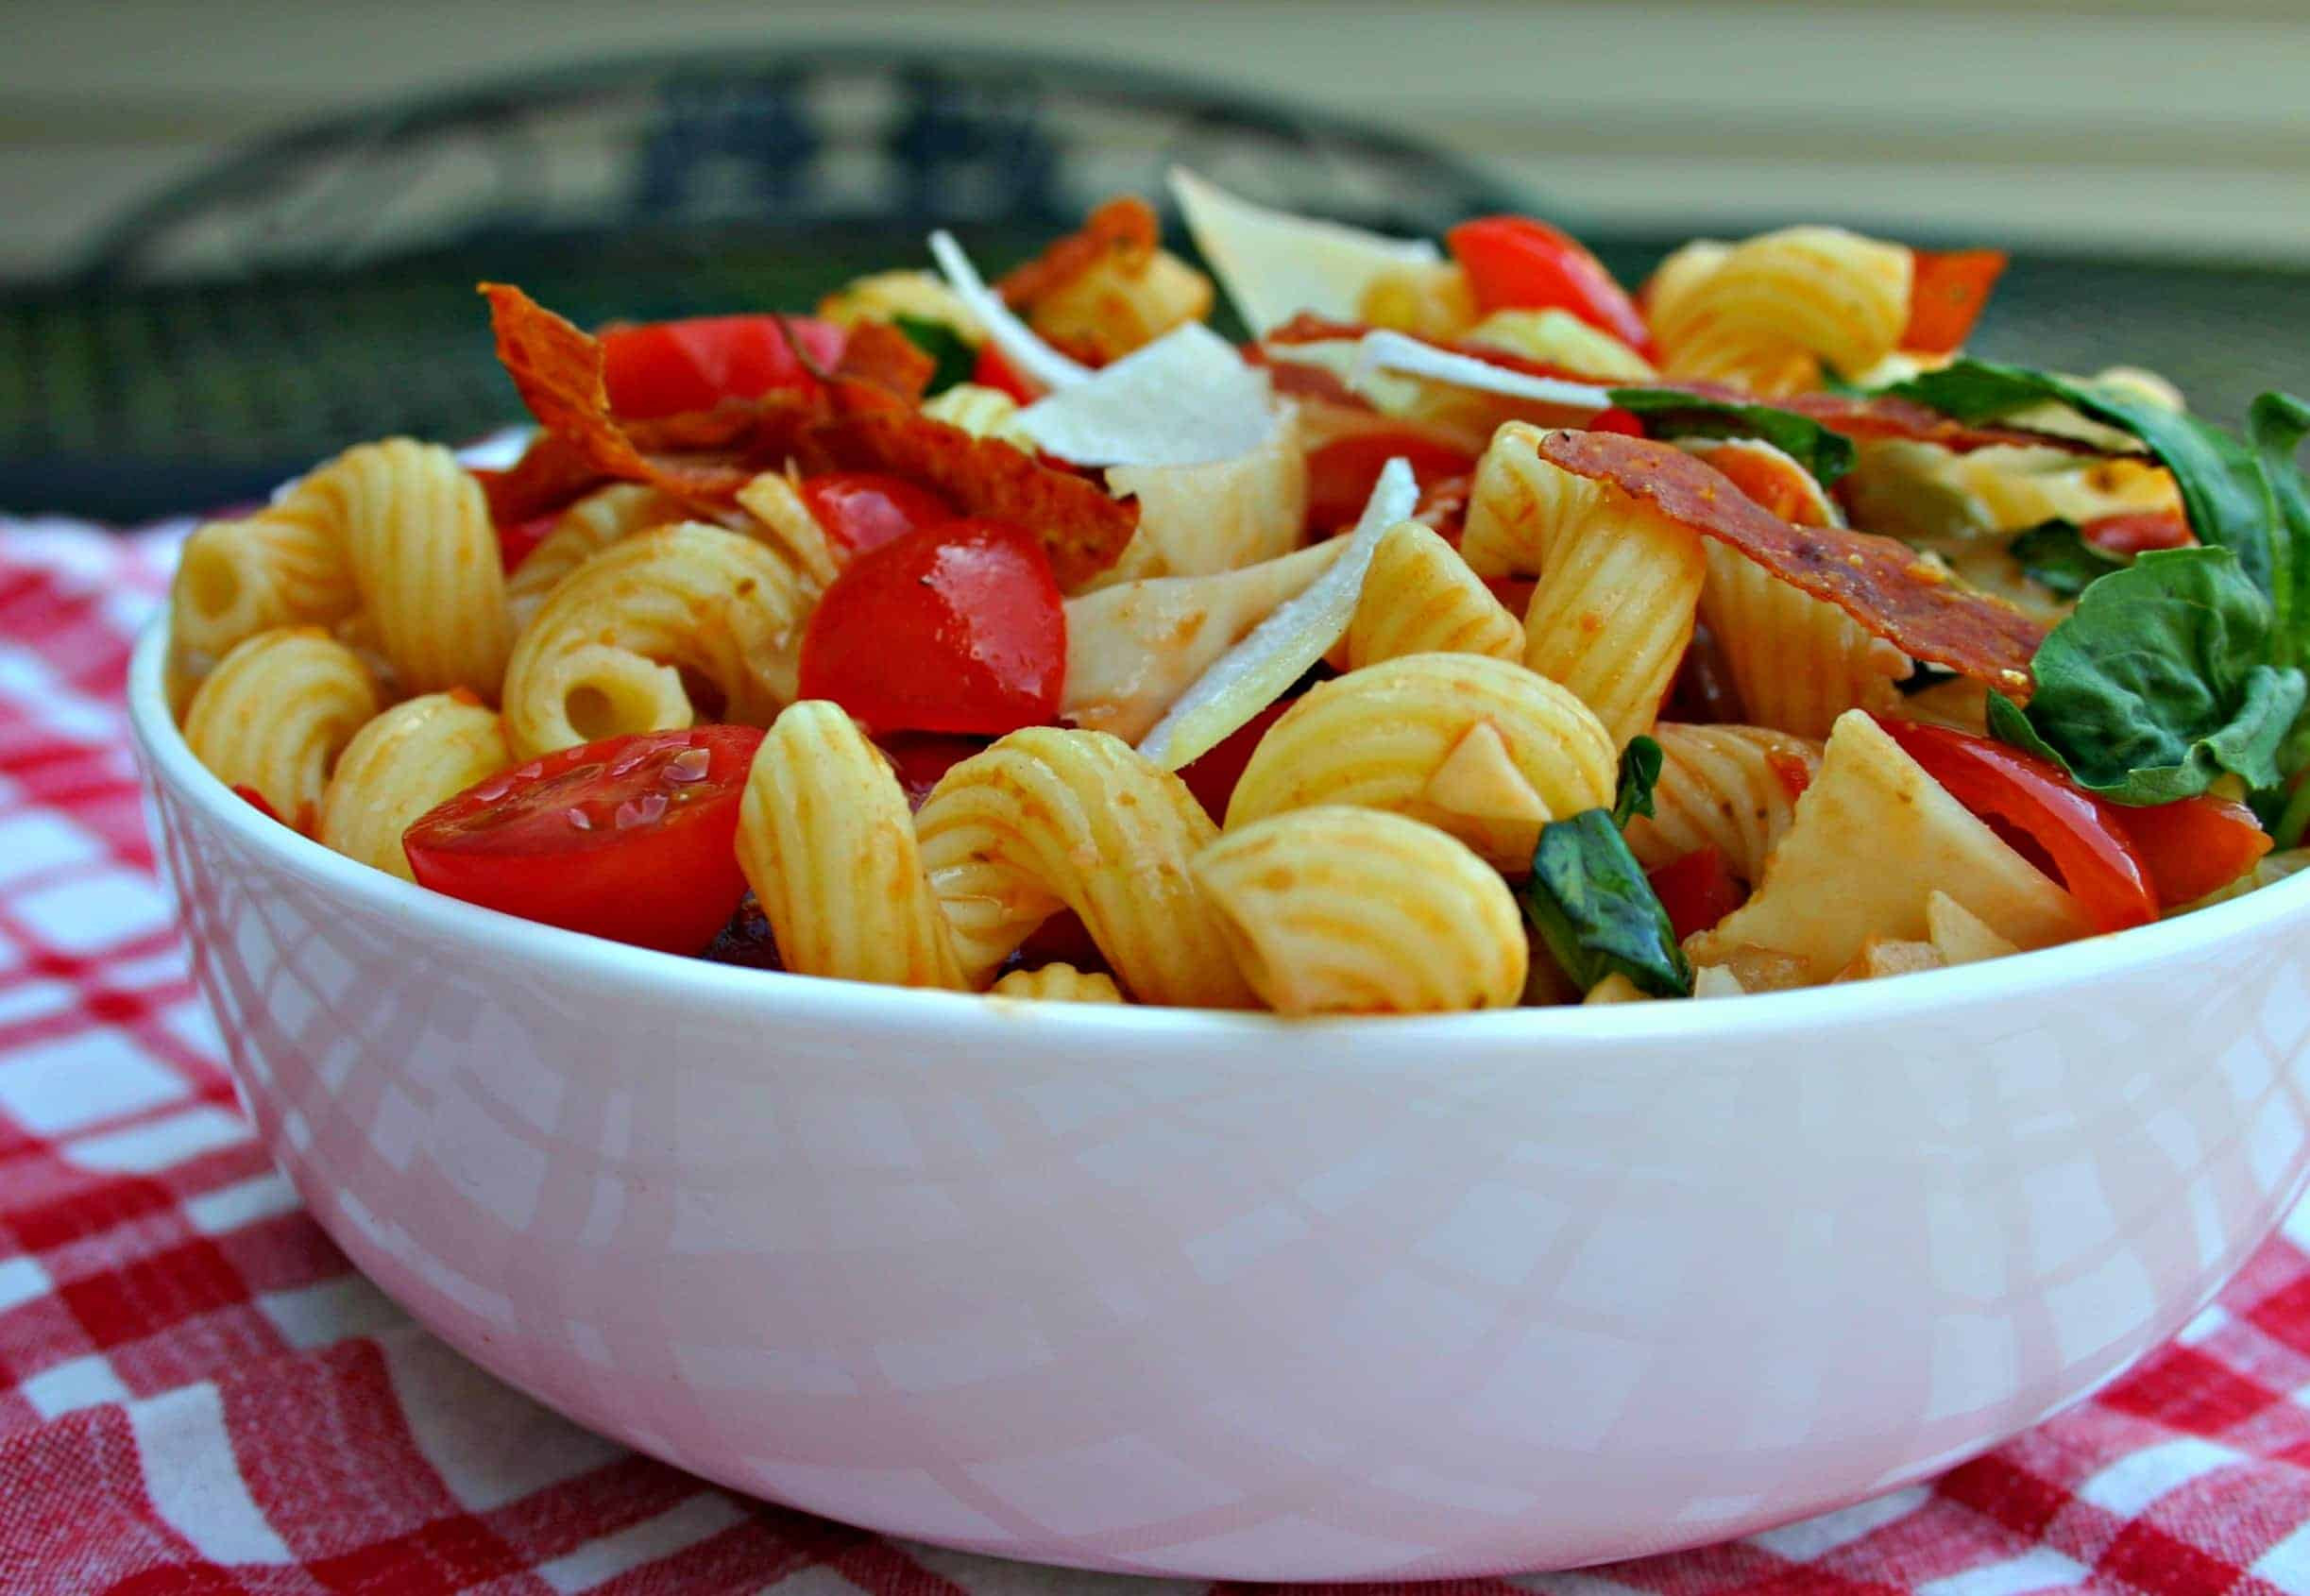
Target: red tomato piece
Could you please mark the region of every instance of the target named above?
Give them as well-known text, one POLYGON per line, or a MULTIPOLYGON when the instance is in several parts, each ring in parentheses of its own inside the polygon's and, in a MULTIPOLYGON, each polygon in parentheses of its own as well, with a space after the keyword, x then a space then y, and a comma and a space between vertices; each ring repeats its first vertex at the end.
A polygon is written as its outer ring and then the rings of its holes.
POLYGON ((267 819, 280 823, 280 817, 262 792, 250 786, 236 784, 229 789, 235 794, 254 807, 267 819))
POLYGON ((2037 857, 2080 903, 2098 931, 2115 930, 2153 921, 2159 908, 2148 865, 2130 836, 2118 806, 2076 786, 2052 765, 1995 739, 1934 725, 1877 716, 1878 724, 1964 807, 1986 822, 2008 828, 2037 857))
POLYGON ((2097 518, 2081 525, 2079 533, 2084 541, 2109 553, 2123 555, 2191 546, 2197 541, 2182 511, 2172 510, 2119 514, 2097 518))
POLYGON ((2147 866, 2162 907, 2169 908, 2191 903, 2241 876, 2274 845, 2247 806, 2207 795, 2157 806, 2122 807, 2119 821, 2147 866))
POLYGON ((509 523, 500 523, 497 528, 503 569, 511 574, 552 532, 560 518, 562 512, 557 510, 509 523))
POLYGON ((975 384, 996 389, 1009 395, 1022 406, 1031 403, 1043 396, 1040 387, 1016 372, 990 340, 979 348, 970 381, 975 384))
POLYGON ((903 479, 876 472, 829 472, 805 479, 799 493, 841 558, 863 552, 926 526, 955 519, 955 508, 940 495, 903 479))
POLYGON ((1067 963, 1082 973, 1112 973, 1111 967, 1078 913, 1063 909, 1042 923, 1005 962, 1004 970, 1031 970, 1056 963, 1067 963))
POLYGON ((801 696, 833 701, 875 732, 925 731, 996 736, 1055 718, 1065 669, 1065 623, 1061 596, 1040 540, 1013 524, 990 519, 964 519, 926 527, 856 557, 829 587, 811 616, 800 650, 801 696))
POLYGON ((1563 230, 1533 217, 1493 216, 1462 223, 1446 233, 1447 247, 1466 273, 1478 307, 1486 314, 1503 309, 1560 309, 1610 334, 1649 359, 1655 352, 1650 332, 1635 303, 1592 253, 1563 230))
POLYGON ((1375 431, 1351 433, 1322 445, 1308 456, 1307 526, 1327 535, 1358 520, 1388 459, 1403 457, 1422 485, 1470 473, 1476 461, 1466 451, 1410 431, 1375 431))
POLYGON ((1641 419, 1632 413, 1614 405, 1599 413, 1588 424, 1588 430, 1613 433, 1633 437, 1643 437, 1647 435, 1641 419))
POLYGON ((820 371, 829 369, 840 360, 845 337, 841 328, 811 318, 744 314, 670 321, 612 330, 601 337, 604 382, 612 411, 622 419, 645 419, 711 409, 727 399, 753 399, 779 389, 809 390, 818 381, 795 351, 797 344, 820 371))
POLYGON ((761 729, 719 725, 628 735, 556 752, 477 784, 422 816, 404 833, 403 847, 417 883, 450 896, 535 921, 672 953, 696 954, 726 925, 746 888, 734 845, 740 799, 761 729))
POLYGON ((1223 823, 1231 798, 1262 737, 1298 700, 1286 697, 1269 705, 1178 773, 1214 823, 1223 823))
POLYGON ((1649 873, 1647 877, 1669 917, 1678 941, 1714 926, 1741 904, 1746 894, 1714 845, 1709 845, 1683 855, 1649 873))
POLYGON ((2005 252, 1996 250, 1935 251, 1912 250, 1910 315, 1898 346, 1905 350, 1945 354, 1963 345, 2009 261, 2005 252))
POLYGON ((881 739, 878 745, 894 769, 911 809, 917 809, 951 767, 989 747, 988 739, 930 734, 904 733, 881 739))

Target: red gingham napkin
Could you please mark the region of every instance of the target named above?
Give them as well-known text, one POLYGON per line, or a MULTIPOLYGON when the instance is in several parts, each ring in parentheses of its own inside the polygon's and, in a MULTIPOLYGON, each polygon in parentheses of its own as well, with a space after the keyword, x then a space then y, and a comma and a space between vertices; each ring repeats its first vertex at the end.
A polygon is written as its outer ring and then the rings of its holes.
MULTIPOLYGON (((736 1497, 580 1431, 492 1380, 417 1328, 355 1273, 308 1217, 236 1112, 211 1023, 189 984, 142 825, 120 695, 131 630, 160 603, 176 528, 123 539, 69 523, 0 521, 0 1591, 501 1593, 787 1590, 800 1596, 1152 1590, 1163 1583, 1049 1571, 904 1544, 736 1497)), ((1936 1482, 1741 1542, 1569 1575, 1453 1583, 1452 1596, 1483 1588, 1699 1595, 1910 1590, 1975 1596, 2096 1587, 2174 1596, 2310 1588, 2310 1221, 2302 1214, 2181 1337, 2088 1405, 1936 1482)))

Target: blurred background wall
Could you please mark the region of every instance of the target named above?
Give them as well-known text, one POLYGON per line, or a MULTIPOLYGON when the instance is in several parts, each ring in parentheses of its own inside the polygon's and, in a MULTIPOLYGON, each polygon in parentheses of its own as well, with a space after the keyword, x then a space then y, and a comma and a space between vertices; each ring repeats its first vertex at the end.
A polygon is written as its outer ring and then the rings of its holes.
POLYGON ((2239 260, 2310 262, 2310 4, 2303 0, 2199 0, 2187 5, 2099 0, 1824 0, 1811 4, 1514 4, 1497 0, 1012 0, 1007 4, 636 3, 632 0, 402 0, 383 6, 252 0, 200 6, 163 0, 5 0, 0 17, 0 274, 19 277, 59 267, 100 218, 240 140, 325 112, 510 70, 637 50, 848 38, 1022 44, 1160 65, 1392 124, 1477 157, 1584 217, 1633 229, 1707 229, 1799 214, 1928 229, 1997 242, 2239 260))

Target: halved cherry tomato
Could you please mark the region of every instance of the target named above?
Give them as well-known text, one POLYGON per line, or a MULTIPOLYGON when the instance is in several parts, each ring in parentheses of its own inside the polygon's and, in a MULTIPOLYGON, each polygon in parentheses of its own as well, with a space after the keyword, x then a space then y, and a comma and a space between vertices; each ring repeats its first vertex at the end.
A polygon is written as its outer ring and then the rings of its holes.
POLYGON ((1223 823, 1231 796, 1259 742, 1268 730, 1298 700, 1289 696, 1266 706, 1238 729, 1178 772, 1182 780, 1215 823, 1223 823))
POLYGON ((1383 468, 1391 457, 1404 457, 1421 485, 1471 472, 1476 462, 1469 453, 1416 432, 1379 430, 1350 433, 1323 444, 1308 456, 1307 526, 1325 535, 1353 523, 1361 515, 1383 468))
POLYGON ((796 353, 796 344, 823 370, 840 360, 845 337, 841 328, 813 318, 743 314, 669 321, 611 330, 601 337, 604 381, 612 410, 623 419, 644 419, 711 409, 726 399, 757 399, 776 389, 809 390, 817 381, 796 353))
POLYGON ((834 701, 877 734, 911 730, 996 736, 1055 718, 1064 680, 1066 638, 1061 596, 1040 540, 1013 524, 990 519, 963 519, 920 529, 855 558, 825 592, 809 620, 801 649, 800 688, 803 697, 834 701))
POLYGON ((1996 250, 1933 251, 1912 250, 1910 314, 1897 347, 1907 350, 1937 354, 1952 352, 1965 341, 2009 261, 2005 252, 1996 250))
POLYGON ((1023 406, 1033 402, 1043 396, 1039 387, 1014 371, 990 340, 979 348, 970 381, 977 385, 994 388, 1009 395, 1023 406))
POLYGON ((1588 422, 1587 430, 1609 433, 1639 438, 1647 435, 1641 419, 1627 410, 1615 406, 1602 411, 1588 422))
POLYGON ((250 786, 236 784, 229 790, 268 819, 280 823, 280 817, 262 792, 250 786))
POLYGON ((1476 219, 1457 225, 1446 233, 1447 247, 1466 273, 1478 307, 1486 314, 1503 309, 1560 309, 1614 336, 1649 359, 1655 351, 1649 330, 1633 301, 1592 253, 1563 230, 1535 218, 1504 215, 1476 219))
POLYGON ((503 570, 509 573, 516 569, 553 530, 563 512, 558 510, 509 523, 500 523, 497 528, 503 570))
POLYGON ((2193 902, 2239 877, 2273 846, 2272 840, 2247 806, 2209 795, 2156 806, 2120 808, 2120 821, 2149 870, 2162 907, 2170 908, 2193 902))
POLYGON ((2197 541, 2183 514, 2178 509, 2112 515, 2093 519, 2080 526, 2080 535, 2085 542, 2109 553, 2123 555, 2191 546, 2197 541))
POLYGON ((1716 847, 1711 844, 1684 855, 1648 873, 1648 879, 1668 916, 1678 941, 1714 926, 1741 904, 1746 895, 1716 847))
POLYGON ((1515 576, 1493 576, 1481 579, 1488 589, 1512 615, 1521 621, 1530 608, 1531 601, 1537 585, 1537 579, 1515 576))
POLYGON ((556 752, 476 784, 421 817, 404 832, 403 847, 417 883, 453 897, 541 923, 671 952, 695 954, 727 923, 746 886, 733 848, 740 799, 761 729, 718 725, 627 735, 556 752))
POLYGON ((892 764, 911 808, 917 809, 951 767, 989 747, 989 739, 918 733, 903 733, 879 739, 878 746, 892 764))
POLYGON ((1879 716, 1878 724, 1965 808, 2042 857, 2033 860, 2051 873, 2079 902, 2098 930, 2111 931, 2156 919, 2158 904, 2148 865, 2132 840, 2117 806, 2077 787, 2051 764, 1995 739, 1940 726, 1879 716))
POLYGON ((878 547, 923 527, 955 519, 955 508, 940 495, 903 479, 875 472, 830 472, 804 479, 799 494, 842 558, 878 547))

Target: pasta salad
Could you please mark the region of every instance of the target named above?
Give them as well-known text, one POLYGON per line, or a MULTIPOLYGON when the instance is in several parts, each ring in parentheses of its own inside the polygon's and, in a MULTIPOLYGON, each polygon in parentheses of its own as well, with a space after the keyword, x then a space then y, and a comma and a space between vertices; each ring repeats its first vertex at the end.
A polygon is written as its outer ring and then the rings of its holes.
POLYGON ((1123 196, 992 285, 943 232, 923 268, 865 277, 802 314, 748 314, 583 331, 508 284, 483 285, 500 357, 537 429, 509 468, 470 470, 447 448, 399 438, 348 449, 251 514, 193 534, 173 591, 168 687, 191 751, 264 813, 353 859, 478 905, 630 943, 820 976, 1054 1000, 1358 1014, 1724 996, 1921 972, 2116 931, 2268 883, 2310 859, 2304 653, 2310 646, 2310 493, 2295 460, 2310 404, 2266 393, 2239 436, 2200 420, 2154 373, 2054 374, 1962 353, 2005 257, 1923 250, 1820 226, 1684 246, 1632 296, 1574 239, 1534 217, 1480 217, 1434 241, 1391 238, 1254 205, 1182 170, 1172 192, 1209 275, 1164 247, 1152 206, 1123 196), (1238 346, 1207 325, 1222 289, 1249 336, 1238 346))

